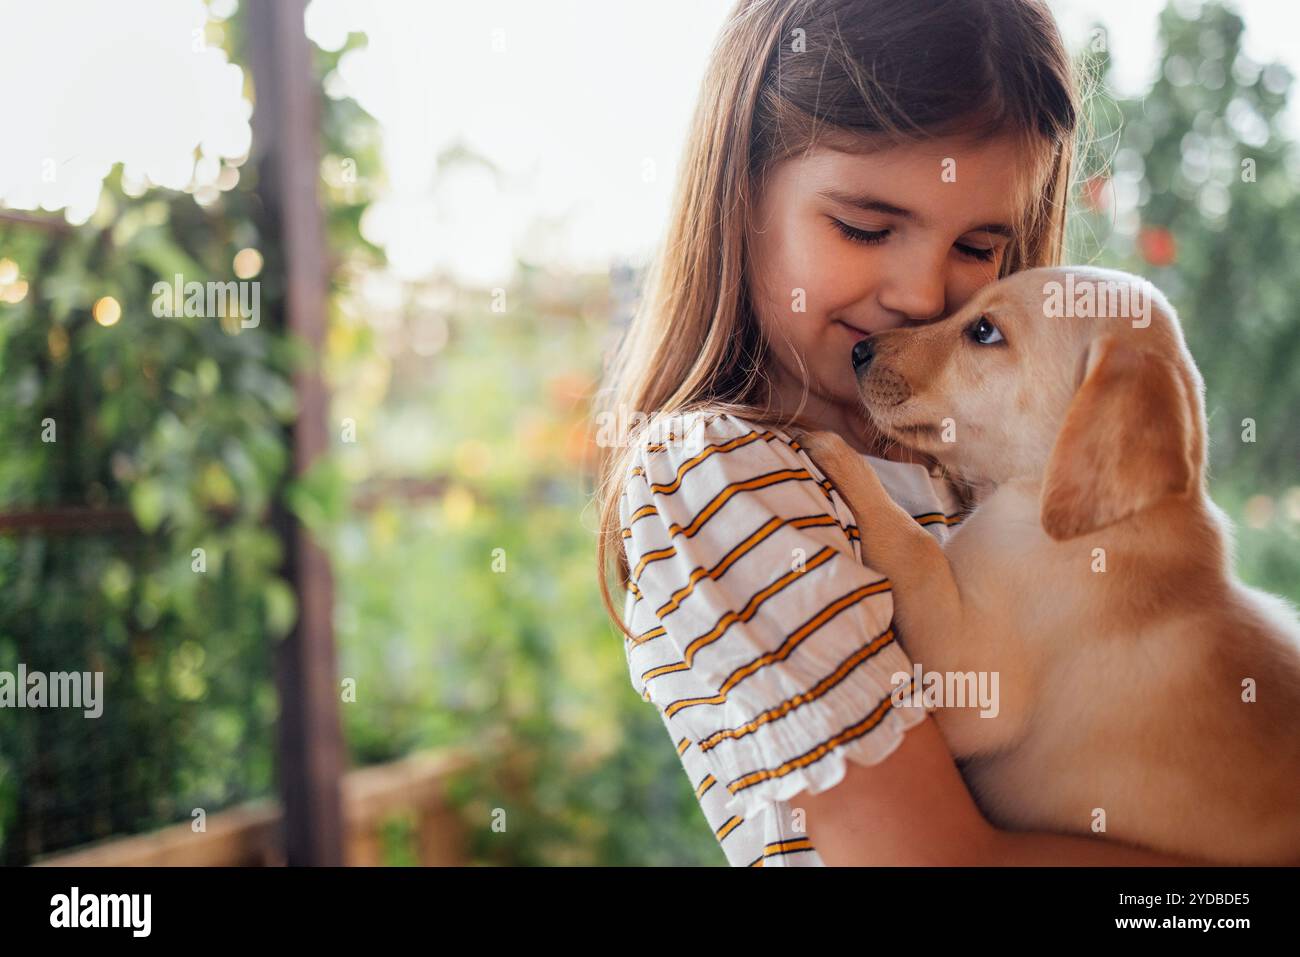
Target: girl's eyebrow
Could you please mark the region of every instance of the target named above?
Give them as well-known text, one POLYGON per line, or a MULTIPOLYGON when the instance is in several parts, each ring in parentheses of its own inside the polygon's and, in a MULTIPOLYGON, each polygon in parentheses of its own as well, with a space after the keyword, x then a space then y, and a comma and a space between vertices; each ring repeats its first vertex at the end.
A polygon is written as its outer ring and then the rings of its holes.
MULTIPOLYGON (((922 226, 926 225, 923 219, 914 212, 889 203, 867 194, 859 194, 846 192, 833 187, 826 187, 818 191, 821 196, 842 204, 852 206, 867 212, 876 212, 914 222, 922 226)), ((1007 224, 997 223, 989 223, 975 227, 965 232, 984 232, 1005 237, 1009 239, 1014 238, 1014 232, 1007 224)))

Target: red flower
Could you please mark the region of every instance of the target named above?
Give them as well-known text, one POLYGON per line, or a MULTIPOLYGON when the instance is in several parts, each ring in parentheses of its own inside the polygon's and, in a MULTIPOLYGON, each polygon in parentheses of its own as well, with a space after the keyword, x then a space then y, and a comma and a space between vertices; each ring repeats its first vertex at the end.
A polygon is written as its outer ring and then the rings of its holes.
POLYGON ((1176 257, 1176 247, 1173 234, 1167 229, 1163 227, 1143 227, 1140 232, 1138 238, 1138 243, 1141 254, 1148 263, 1154 266, 1167 266, 1173 263, 1176 257))

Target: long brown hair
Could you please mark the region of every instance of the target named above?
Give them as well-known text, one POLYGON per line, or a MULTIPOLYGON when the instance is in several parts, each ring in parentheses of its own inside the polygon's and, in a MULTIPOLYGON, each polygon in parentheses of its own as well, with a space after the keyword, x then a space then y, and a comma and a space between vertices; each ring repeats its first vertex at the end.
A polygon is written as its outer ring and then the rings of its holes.
POLYGON ((625 589, 629 575, 620 537, 618 504, 636 440, 650 419, 706 408, 781 428, 804 426, 797 412, 778 417, 765 399, 767 345, 751 307, 746 277, 746 241, 757 191, 771 166, 820 142, 863 152, 870 142, 901 143, 960 133, 978 140, 1008 134, 1023 143, 1021 220, 1003 259, 1000 275, 1061 261, 1079 107, 1074 69, 1044 0, 738 0, 714 45, 685 147, 666 237, 648 272, 643 301, 606 369, 596 408, 599 419, 643 422, 642 427, 601 445, 597 498, 600 506, 597 557, 604 606, 625 634, 630 634, 609 594, 607 562, 615 554, 618 583, 625 589))

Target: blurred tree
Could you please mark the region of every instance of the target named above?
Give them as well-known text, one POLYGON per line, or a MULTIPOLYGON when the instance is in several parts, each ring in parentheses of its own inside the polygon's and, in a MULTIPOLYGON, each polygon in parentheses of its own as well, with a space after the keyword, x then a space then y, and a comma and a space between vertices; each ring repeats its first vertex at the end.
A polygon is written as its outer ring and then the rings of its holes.
MULTIPOLYGON (((1144 97, 1115 100, 1102 90, 1089 101, 1088 116, 1095 133, 1084 159, 1079 213, 1071 228, 1072 261, 1091 261, 1145 275, 1162 289, 1179 312, 1189 346, 1206 380, 1212 490, 1217 500, 1245 524, 1240 537, 1242 572, 1254 583, 1300 601, 1300 550, 1296 542, 1300 511, 1300 433, 1295 414, 1300 396, 1300 274, 1293 266, 1300 256, 1300 155, 1282 125, 1293 77, 1283 65, 1255 63, 1242 49, 1243 19, 1231 9, 1210 1, 1194 17, 1181 12, 1187 5, 1169 4, 1159 18, 1160 65, 1154 83, 1144 97)), ((1084 72, 1103 84, 1111 68, 1104 30, 1099 26, 1081 57, 1084 72)))
MULTIPOLYGON (((11 517, 0 542, 0 671, 103 671, 104 714, 91 720, 74 710, 8 711, 0 726, 0 858, 11 864, 113 834, 138 832, 271 792, 274 773, 272 651, 295 616, 294 596, 278 575, 282 547, 266 524, 267 505, 288 469, 282 431, 296 407, 288 377, 296 351, 266 324, 242 329, 237 312, 207 318, 158 316, 155 282, 260 281, 262 303, 279 297, 277 251, 261 244, 253 166, 224 171, 225 188, 202 197, 156 188, 129 194, 115 169, 88 224, 79 227, 19 214, 0 217, 0 441, 10 454, 0 459, 0 511, 11 517)), ((328 100, 324 119, 328 172, 347 156, 352 176, 328 192, 331 247, 355 268, 381 258, 359 235, 359 221, 378 160, 365 116, 351 100, 328 100)), ((225 23, 228 50, 241 44, 242 13, 225 23)), ((336 67, 340 52, 319 57, 321 75, 336 67)))

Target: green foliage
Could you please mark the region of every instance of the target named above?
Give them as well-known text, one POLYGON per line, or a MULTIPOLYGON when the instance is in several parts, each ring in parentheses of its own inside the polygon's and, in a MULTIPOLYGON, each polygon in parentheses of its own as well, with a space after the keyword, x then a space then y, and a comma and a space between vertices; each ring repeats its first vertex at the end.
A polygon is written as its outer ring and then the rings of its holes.
POLYGON ((295 410, 282 350, 267 326, 254 330, 214 318, 158 318, 152 310, 154 281, 170 281, 174 270, 199 281, 230 279, 233 254, 257 241, 237 193, 211 214, 198 209, 189 195, 150 195, 127 200, 113 183, 92 223, 64 234, 11 225, 0 228, 0 255, 18 262, 30 288, 21 302, 0 309, 0 435, 9 454, 0 461, 0 498, 6 511, 37 511, 48 519, 75 508, 115 517, 112 529, 96 532, 85 517, 69 532, 0 537, 0 670, 104 672, 104 713, 92 720, 75 711, 21 711, 0 724, 0 753, 6 784, 0 791, 0 839, 9 862, 105 836, 157 826, 267 791, 271 783, 270 732, 276 706, 269 681, 271 639, 285 631, 292 616, 292 595, 275 574, 282 558, 277 538, 264 523, 272 491, 287 467, 282 431, 295 410), (121 306, 121 319, 106 327, 91 317, 95 301, 111 295, 121 306))
MULTIPOLYGON (((110 835, 139 832, 271 792, 274 781, 274 648, 296 619, 295 597, 281 576, 281 538, 268 523, 273 498, 288 476, 286 429, 297 410, 289 376, 303 349, 280 336, 267 318, 283 295, 277 251, 261 233, 256 169, 245 163, 237 186, 203 207, 189 195, 157 189, 130 198, 113 171, 91 222, 68 230, 0 222, 0 258, 15 261, 28 288, 19 302, 0 307, 0 511, 41 513, 46 522, 75 510, 72 530, 0 536, 0 670, 104 671, 104 714, 88 720, 78 711, 14 711, 0 725, 0 858, 12 864, 110 835), (242 329, 237 318, 165 318, 154 314, 155 282, 233 281, 233 256, 246 247, 263 252, 260 325, 242 329), (119 321, 103 326, 91 315, 96 301, 108 295, 120 305, 119 321)), ((372 129, 351 101, 327 101, 324 119, 327 156, 349 155, 364 182, 378 164, 372 129)), ((377 258, 356 227, 370 193, 350 185, 328 192, 328 235, 358 265, 377 258)), ((227 24, 233 44, 241 41, 242 14, 227 24)), ((286 491, 293 501, 310 499, 311 485, 286 491)), ((322 73, 337 66, 336 54, 319 58, 322 73)))
POLYGON ((595 594, 594 515, 586 473, 593 451, 587 404, 598 367, 601 323, 581 319, 604 310, 603 284, 573 287, 547 310, 525 276, 506 296, 515 305, 504 314, 490 311, 488 290, 459 290, 450 311, 448 345, 422 362, 407 354, 391 367, 379 357, 361 319, 342 318, 335 377, 334 422, 354 418, 358 440, 335 445, 336 467, 358 487, 397 476, 420 479, 411 498, 384 497, 369 510, 344 506, 332 515, 341 674, 357 681, 357 701, 343 705, 346 735, 359 763, 386 761, 418 748, 457 744, 483 759, 455 784, 453 795, 470 830, 472 860, 491 864, 724 863, 657 713, 631 689, 620 636, 607 620, 595 594), (370 393, 362 370, 378 363, 393 376, 382 396, 370 393))

